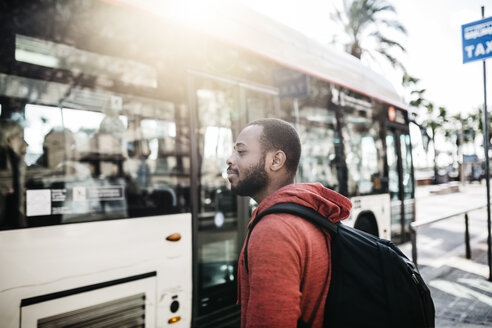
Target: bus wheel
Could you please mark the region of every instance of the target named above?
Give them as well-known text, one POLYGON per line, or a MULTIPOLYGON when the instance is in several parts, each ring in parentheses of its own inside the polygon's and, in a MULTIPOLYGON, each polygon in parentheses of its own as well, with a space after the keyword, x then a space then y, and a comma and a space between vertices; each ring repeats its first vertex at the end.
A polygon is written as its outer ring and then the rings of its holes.
POLYGON ((354 227, 355 228, 373 235, 379 237, 379 235, 376 222, 375 222, 374 218, 368 215, 364 215, 360 217, 359 218, 355 224, 354 227))

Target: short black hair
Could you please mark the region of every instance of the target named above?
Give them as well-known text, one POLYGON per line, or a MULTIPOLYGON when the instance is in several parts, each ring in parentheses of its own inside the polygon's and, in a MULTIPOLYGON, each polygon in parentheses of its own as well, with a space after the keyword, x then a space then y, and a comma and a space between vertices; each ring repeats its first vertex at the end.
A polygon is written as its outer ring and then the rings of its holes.
POLYGON ((249 123, 248 126, 257 125, 262 126, 263 130, 260 139, 261 144, 264 152, 275 150, 282 150, 286 155, 286 167, 291 176, 295 176, 299 164, 301 153, 301 144, 299 136, 297 132, 293 126, 284 120, 273 118, 268 118, 264 119, 260 119, 249 123))

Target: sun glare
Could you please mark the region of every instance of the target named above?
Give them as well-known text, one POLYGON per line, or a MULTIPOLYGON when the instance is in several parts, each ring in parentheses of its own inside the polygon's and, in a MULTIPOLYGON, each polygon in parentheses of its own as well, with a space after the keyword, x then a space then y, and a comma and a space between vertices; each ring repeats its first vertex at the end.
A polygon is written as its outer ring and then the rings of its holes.
POLYGON ((224 0, 184 0, 180 1, 164 0, 120 0, 117 2, 123 2, 135 7, 139 8, 161 17, 179 22, 195 28, 203 29, 212 24, 214 24, 214 18, 217 16, 225 2, 224 0))

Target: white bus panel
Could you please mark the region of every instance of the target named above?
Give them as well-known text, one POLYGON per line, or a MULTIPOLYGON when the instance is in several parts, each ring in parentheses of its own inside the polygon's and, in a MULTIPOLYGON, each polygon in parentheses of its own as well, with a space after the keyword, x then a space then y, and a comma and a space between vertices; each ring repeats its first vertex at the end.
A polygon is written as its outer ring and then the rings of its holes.
POLYGON ((189 327, 191 322, 192 271, 191 247, 191 214, 177 214, 172 215, 108 221, 96 223, 85 223, 0 232, 0 261, 2 268, 0 275, 0 316, 2 320, 2 327, 20 327, 22 312, 22 327, 32 327, 33 320, 71 311, 141 293, 145 294, 145 321, 147 327, 167 327, 169 319, 179 316, 181 320, 171 326, 176 327, 189 327), (170 241, 165 238, 174 234, 178 234, 182 237, 177 241, 170 241), (175 301, 179 302, 179 307, 175 313, 171 313, 171 304, 175 301), (21 304, 29 304, 21 309, 21 304))

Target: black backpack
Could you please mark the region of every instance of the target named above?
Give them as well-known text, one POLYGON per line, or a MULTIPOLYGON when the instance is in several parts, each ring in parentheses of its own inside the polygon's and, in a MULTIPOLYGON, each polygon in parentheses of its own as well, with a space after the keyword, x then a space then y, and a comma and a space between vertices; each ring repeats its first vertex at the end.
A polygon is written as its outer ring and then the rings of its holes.
MULTIPOLYGON (((294 203, 279 203, 259 213, 251 224, 247 237, 244 257, 246 270, 248 271, 247 250, 250 235, 254 227, 263 216, 274 213, 288 213, 304 218, 318 227, 327 230, 331 236, 332 257, 331 262, 332 276, 329 290, 326 301, 324 316, 324 327, 342 327, 346 328, 355 327, 407 327, 411 328, 424 327, 434 327, 435 311, 430 291, 423 280, 415 265, 391 242, 339 223, 333 223, 314 210, 310 208, 294 203)), ((297 327, 309 327, 300 321, 297 327)))

